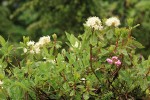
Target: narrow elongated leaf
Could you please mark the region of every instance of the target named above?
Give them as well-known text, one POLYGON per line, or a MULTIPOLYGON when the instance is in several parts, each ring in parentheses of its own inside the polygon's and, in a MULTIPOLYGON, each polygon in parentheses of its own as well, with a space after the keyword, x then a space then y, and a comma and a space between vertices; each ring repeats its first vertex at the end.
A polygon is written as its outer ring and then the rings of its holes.
POLYGON ((1 36, 0 37, 0 43, 3 47, 6 42, 5 39, 1 36))

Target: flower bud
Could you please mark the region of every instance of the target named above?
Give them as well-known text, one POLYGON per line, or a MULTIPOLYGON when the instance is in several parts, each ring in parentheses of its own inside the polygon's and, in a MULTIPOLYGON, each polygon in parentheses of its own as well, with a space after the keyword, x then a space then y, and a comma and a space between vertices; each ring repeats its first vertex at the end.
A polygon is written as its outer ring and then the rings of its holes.
POLYGON ((52 35, 52 36, 55 41, 57 39, 57 35, 55 34, 52 35))
POLYGON ((113 61, 109 58, 106 59, 106 60, 109 64, 113 64, 113 61))
POLYGON ((120 66, 121 65, 121 61, 119 60, 115 62, 116 67, 117 66, 120 66))
POLYGON ((118 57, 117 56, 113 56, 112 59, 113 61, 117 61, 118 59, 118 57))

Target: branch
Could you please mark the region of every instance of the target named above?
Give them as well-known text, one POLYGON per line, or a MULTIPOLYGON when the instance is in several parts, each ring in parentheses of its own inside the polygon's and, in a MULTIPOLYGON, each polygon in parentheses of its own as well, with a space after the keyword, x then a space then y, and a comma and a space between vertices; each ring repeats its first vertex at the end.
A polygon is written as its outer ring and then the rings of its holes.
POLYGON ((92 45, 90 43, 90 67, 93 73, 96 77, 98 79, 99 83, 100 81, 93 68, 92 61, 92 55, 93 57, 92 52, 92 45))

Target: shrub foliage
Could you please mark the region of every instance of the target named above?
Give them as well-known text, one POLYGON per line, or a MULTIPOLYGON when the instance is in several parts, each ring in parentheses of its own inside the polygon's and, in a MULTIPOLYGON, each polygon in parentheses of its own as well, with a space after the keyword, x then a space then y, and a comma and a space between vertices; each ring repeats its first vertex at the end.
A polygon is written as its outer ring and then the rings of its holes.
POLYGON ((45 41, 42 36, 37 43, 30 41, 28 37, 24 37, 20 45, 16 47, 12 45, 2 37, 0 37, 0 45, 1 43, 0 52, 1 56, 0 63, 0 78, 1 82, 0 87, 0 99, 25 100, 48 100, 55 99, 68 100, 72 99, 79 100, 83 99, 88 100, 88 99, 103 100, 113 100, 120 99, 118 100, 133 99, 140 99, 149 95, 150 73, 150 56, 147 60, 139 54, 135 54, 135 50, 138 48, 143 48, 142 44, 136 41, 134 37, 131 36, 133 31, 139 25, 132 26, 132 20, 128 21, 128 27, 115 27, 114 23, 110 26, 104 26, 105 20, 102 21, 103 28, 97 31, 96 26, 92 27, 85 25, 84 33, 76 37, 72 34, 66 33, 67 40, 66 44, 69 46, 66 48, 61 47, 62 42, 57 40, 57 35, 55 34, 51 36, 51 40, 49 43, 49 37, 45 41), (15 51, 20 52, 20 59, 16 58, 15 51), (33 51, 37 49, 36 44, 40 45, 39 50, 40 52, 33 51), (119 60, 122 63, 115 63, 119 60), (112 63, 107 60, 112 60, 112 63))

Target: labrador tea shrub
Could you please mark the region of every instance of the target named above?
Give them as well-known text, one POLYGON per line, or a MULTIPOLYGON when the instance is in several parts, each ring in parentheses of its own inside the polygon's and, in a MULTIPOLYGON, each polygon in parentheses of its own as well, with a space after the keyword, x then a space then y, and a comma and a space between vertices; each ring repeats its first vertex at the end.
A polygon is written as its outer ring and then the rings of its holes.
POLYGON ((140 25, 133 25, 133 19, 127 19, 128 26, 124 27, 120 27, 121 23, 117 17, 113 17, 106 19, 101 20, 97 17, 91 17, 84 23, 85 29, 83 34, 76 37, 72 34, 66 33, 66 36, 68 40, 67 47, 63 48, 61 41, 57 41, 57 35, 53 34, 50 39, 50 36, 44 36, 40 38, 38 42, 31 40, 27 37, 23 37, 23 41, 17 47, 12 45, 2 37, 0 37, 0 45, 1 43, 0 52, 1 57, 0 62, 0 99, 3 100, 129 100, 146 99, 146 97, 149 97, 150 73, 150 56, 146 61, 140 54, 136 54, 135 51, 138 48, 143 48, 142 44, 136 41, 136 40, 132 35, 132 30, 133 30, 140 25), (15 52, 19 52, 21 57, 17 58, 15 52))

